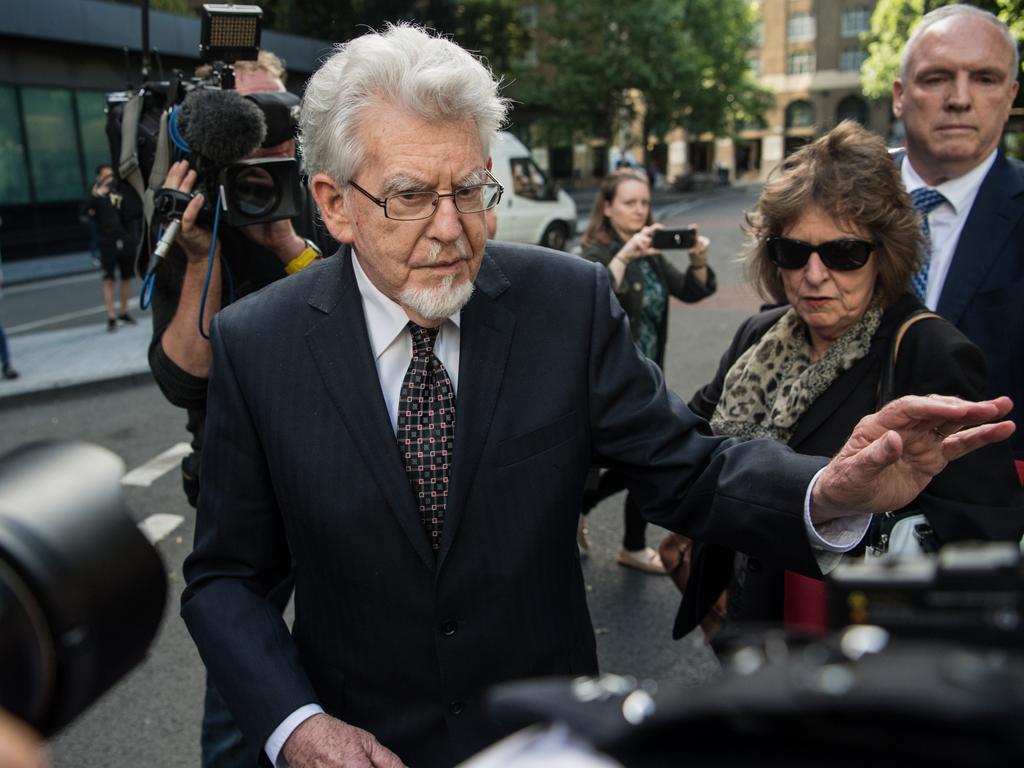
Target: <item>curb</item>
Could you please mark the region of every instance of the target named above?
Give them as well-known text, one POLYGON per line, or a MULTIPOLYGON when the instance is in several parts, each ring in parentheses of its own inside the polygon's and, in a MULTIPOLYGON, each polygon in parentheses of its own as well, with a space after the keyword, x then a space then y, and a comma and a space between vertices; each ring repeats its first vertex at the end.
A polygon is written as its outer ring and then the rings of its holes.
POLYGON ((53 386, 6 395, 0 389, 0 411, 27 405, 47 404, 67 398, 77 398, 115 391, 125 388, 155 383, 151 373, 147 370, 116 375, 108 378, 53 386))

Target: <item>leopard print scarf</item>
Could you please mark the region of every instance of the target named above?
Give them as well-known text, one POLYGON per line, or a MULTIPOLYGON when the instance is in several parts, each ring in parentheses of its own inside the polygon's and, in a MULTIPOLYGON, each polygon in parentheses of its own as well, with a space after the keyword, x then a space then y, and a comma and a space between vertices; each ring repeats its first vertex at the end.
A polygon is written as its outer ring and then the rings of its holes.
POLYGON ((792 307, 752 346, 739 357, 726 374, 722 395, 709 423, 716 434, 747 438, 770 438, 785 443, 789 441, 799 420, 807 409, 838 377, 866 355, 881 318, 882 310, 873 306, 867 310, 862 318, 831 345, 819 361, 811 363, 811 346, 807 327, 792 307))

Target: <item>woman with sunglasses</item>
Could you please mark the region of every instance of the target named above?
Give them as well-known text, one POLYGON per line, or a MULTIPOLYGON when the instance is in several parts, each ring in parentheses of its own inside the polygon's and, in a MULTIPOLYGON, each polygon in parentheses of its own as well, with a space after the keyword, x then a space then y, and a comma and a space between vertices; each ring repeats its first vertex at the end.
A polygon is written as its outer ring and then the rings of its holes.
MULTIPOLYGON (((716 434, 781 440, 800 453, 832 456, 857 422, 879 408, 880 380, 892 354, 894 336, 922 306, 911 292, 911 277, 918 268, 923 241, 919 220, 881 138, 849 121, 789 156, 766 186, 753 213, 747 216, 751 242, 746 261, 748 274, 763 296, 782 306, 759 313, 741 324, 712 382, 696 392, 689 407, 708 420, 716 434)), ((968 539, 1013 540, 1024 534, 1024 512, 1008 443, 993 445, 949 465, 910 506, 924 514, 935 535, 922 531, 933 545, 968 539)), ((703 620, 706 630, 717 622, 709 610, 727 586, 729 621, 776 623, 784 617, 784 573, 766 563, 705 544, 692 551, 691 574, 675 628, 677 638, 703 620)), ((980 351, 950 323, 931 315, 905 327, 893 372, 893 396, 943 394, 975 399, 986 396, 986 367, 980 351)))
MULTIPOLYGON (((654 224, 651 215, 651 193, 648 178, 643 172, 630 168, 622 168, 608 174, 599 188, 582 241, 582 256, 606 266, 615 293, 629 320, 634 341, 641 352, 659 366, 663 364, 667 338, 669 299, 675 297, 685 302, 697 302, 716 291, 716 276, 706 262, 710 240, 698 234, 696 244, 688 250, 689 264, 686 270, 679 269, 659 251, 652 247, 653 234, 660 224, 654 224)), ((664 574, 665 570, 656 551, 646 545, 646 521, 628 495, 624 511, 625 522, 623 539, 617 555, 618 564, 650 573, 664 574)), ((584 516, 600 501, 624 488, 624 480, 613 468, 600 474, 595 469, 589 474, 584 499, 584 516)), ((589 549, 587 530, 581 515, 578 542, 584 552, 589 549)))

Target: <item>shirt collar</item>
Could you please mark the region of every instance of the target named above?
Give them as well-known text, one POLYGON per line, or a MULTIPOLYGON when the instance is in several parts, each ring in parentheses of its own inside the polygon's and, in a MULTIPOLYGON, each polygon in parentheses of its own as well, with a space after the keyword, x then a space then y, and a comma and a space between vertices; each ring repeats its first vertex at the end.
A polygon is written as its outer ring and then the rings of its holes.
MULTIPOLYGON (((362 269, 357 255, 353 246, 352 253, 352 264, 357 284, 362 300, 372 352, 376 360, 387 349, 404 330, 410 320, 402 307, 384 294, 375 286, 362 269)), ((459 327, 461 323, 461 310, 446 320, 459 327)))
MULTIPOLYGON (((966 174, 942 183, 934 188, 943 195, 952 207, 955 213, 959 214, 963 207, 972 202, 982 182, 996 160, 998 149, 996 149, 980 164, 966 174)), ((919 175, 912 166, 908 156, 902 164, 902 178, 908 193, 920 188, 929 186, 919 175)))

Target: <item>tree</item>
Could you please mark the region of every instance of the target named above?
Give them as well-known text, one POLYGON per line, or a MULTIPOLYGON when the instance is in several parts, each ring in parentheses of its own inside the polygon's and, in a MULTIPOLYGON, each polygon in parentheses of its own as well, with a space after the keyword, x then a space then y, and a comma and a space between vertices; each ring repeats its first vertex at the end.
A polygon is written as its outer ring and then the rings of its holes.
POLYGON ((592 135, 611 143, 618 131, 630 125, 638 112, 643 111, 645 136, 662 136, 677 124, 694 131, 720 131, 745 111, 758 112, 762 107, 758 90, 748 71, 747 53, 751 46, 754 19, 747 0, 648 0, 642 3, 607 0, 549 0, 542 33, 538 34, 539 66, 524 74, 515 95, 536 109, 542 135, 551 142, 566 142, 578 135, 592 135))
MULTIPOLYGON (((868 57, 862 66, 861 75, 862 90, 867 97, 877 99, 886 98, 891 94, 892 82, 898 77, 900 57, 904 46, 914 26, 923 15, 939 7, 954 4, 955 0, 879 0, 871 17, 871 30, 865 35, 868 42, 868 57)), ((968 3, 997 14, 1011 29, 1019 41, 1024 37, 1024 4, 1019 0, 978 0, 968 3)))

